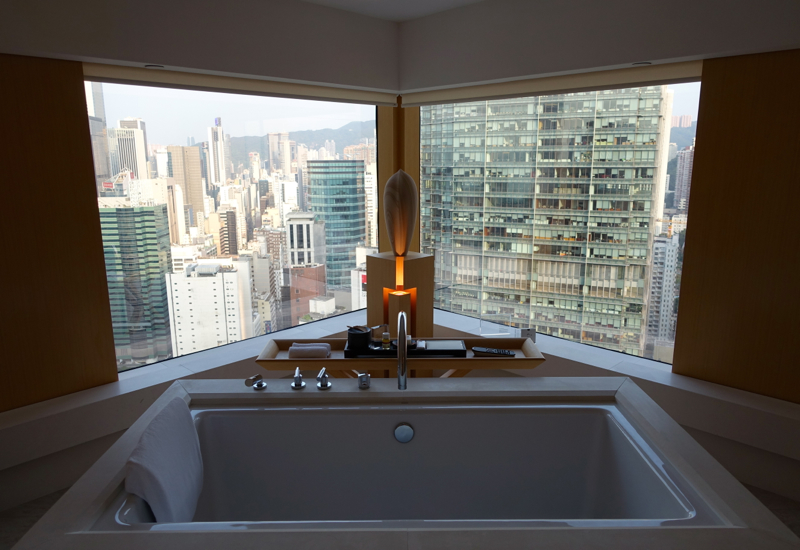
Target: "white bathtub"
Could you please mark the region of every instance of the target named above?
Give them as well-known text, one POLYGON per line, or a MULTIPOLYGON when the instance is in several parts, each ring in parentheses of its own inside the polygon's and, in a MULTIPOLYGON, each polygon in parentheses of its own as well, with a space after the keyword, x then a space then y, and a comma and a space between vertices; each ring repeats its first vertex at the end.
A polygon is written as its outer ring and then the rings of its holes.
MULTIPOLYGON (((717 491, 731 491, 745 500, 750 514, 756 505, 757 522, 780 530, 761 506, 636 387, 624 379, 576 379, 418 380, 410 380, 410 391, 398 392, 392 380, 375 380, 369 391, 341 387, 348 381, 336 381, 335 390, 292 392, 284 381, 271 381, 270 393, 257 393, 228 381, 191 381, 174 390, 186 393, 200 438, 205 472, 204 487, 192 523, 155 523, 145 503, 124 491, 121 477, 106 479, 104 500, 95 498, 94 516, 85 516, 83 529, 66 532, 62 540, 76 542, 70 535, 87 535, 86 544, 106 539, 117 548, 124 543, 161 548, 248 548, 254 543, 290 548, 323 542, 326 547, 432 547, 501 547, 510 540, 547 547, 588 541, 617 548, 656 547, 659 540, 687 548, 706 548, 710 542, 748 547, 747 538, 756 536, 752 548, 770 548, 777 541, 754 530, 717 491), (394 428, 404 422, 414 428, 414 439, 404 444, 394 438, 394 428), (709 473, 719 486, 713 488, 699 472, 709 473)), ((123 448, 112 462, 122 466, 127 456, 123 448)), ((141 433, 147 418, 130 429, 141 433)))

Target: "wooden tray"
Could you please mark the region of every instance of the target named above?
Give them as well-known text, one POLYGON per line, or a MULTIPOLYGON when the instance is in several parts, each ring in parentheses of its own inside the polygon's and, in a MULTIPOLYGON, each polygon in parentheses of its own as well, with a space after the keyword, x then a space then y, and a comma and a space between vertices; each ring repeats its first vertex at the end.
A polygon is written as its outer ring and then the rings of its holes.
MULTIPOLYGON (((324 366, 329 370, 369 370, 392 369, 397 365, 397 357, 377 358, 345 358, 343 353, 347 338, 323 338, 319 339, 271 339, 256 360, 259 365, 268 370, 294 371, 298 366, 302 370, 317 370, 324 366), (327 358, 309 359, 288 359, 288 349, 294 343, 329 343, 331 347, 331 356, 327 358)), ((475 338, 462 338, 468 351, 466 358, 440 357, 408 358, 408 366, 409 370, 452 369, 532 369, 542 363, 545 359, 530 338, 475 338), (507 349, 515 352, 515 357, 500 358, 492 357, 475 357, 470 349, 474 346, 507 349)), ((425 338, 425 340, 452 340, 457 338, 425 338)))

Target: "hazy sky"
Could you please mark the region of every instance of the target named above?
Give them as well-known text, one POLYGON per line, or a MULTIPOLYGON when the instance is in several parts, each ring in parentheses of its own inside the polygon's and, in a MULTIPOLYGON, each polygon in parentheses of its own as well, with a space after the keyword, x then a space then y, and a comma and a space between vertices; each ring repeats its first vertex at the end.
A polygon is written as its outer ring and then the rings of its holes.
POLYGON ((668 88, 674 91, 673 106, 673 115, 691 115, 693 122, 697 120, 700 90, 700 82, 693 82, 693 83, 669 85, 668 88))
POLYGON ((197 142, 208 140, 207 128, 214 125, 215 117, 222 117, 224 131, 232 136, 261 136, 270 132, 310 130, 341 127, 351 121, 375 120, 375 107, 351 104, 181 90, 130 85, 104 84, 104 101, 108 127, 116 127, 118 120, 127 117, 142 118, 146 124, 148 143, 170 145, 187 145, 187 137, 194 137, 197 142))
MULTIPOLYGON (((327 128, 338 128, 352 121, 374 120, 376 107, 351 104, 181 90, 132 85, 104 84, 104 98, 108 127, 116 127, 119 120, 128 116, 142 118, 147 126, 148 143, 164 145, 186 145, 188 136, 198 141, 207 141, 207 128, 213 125, 215 117, 222 117, 225 132, 233 136, 261 136, 270 132, 285 131, 315 130, 327 128)), ((697 119, 700 82, 668 86, 674 91, 673 115, 691 115, 693 120, 697 119)))

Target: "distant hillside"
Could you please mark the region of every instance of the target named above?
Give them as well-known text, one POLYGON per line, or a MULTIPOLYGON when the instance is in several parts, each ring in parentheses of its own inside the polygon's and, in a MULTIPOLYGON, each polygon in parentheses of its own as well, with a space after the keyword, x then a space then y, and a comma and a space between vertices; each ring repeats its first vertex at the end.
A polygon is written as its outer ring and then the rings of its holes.
POLYGON ((690 128, 681 128, 675 127, 671 128, 669 142, 677 144, 679 150, 691 145, 692 145, 692 140, 696 134, 696 127, 697 123, 695 120, 690 128))
MULTIPOLYGON (((367 121, 355 121, 337 129, 310 130, 293 132, 289 132, 289 139, 312 149, 323 147, 326 140, 333 140, 336 144, 336 151, 341 154, 344 147, 358 144, 362 138, 374 138, 375 120, 367 121)), ((231 152, 235 168, 240 164, 247 165, 249 161, 248 152, 259 152, 263 161, 267 158, 268 150, 268 136, 246 136, 244 137, 231 137, 231 152)))

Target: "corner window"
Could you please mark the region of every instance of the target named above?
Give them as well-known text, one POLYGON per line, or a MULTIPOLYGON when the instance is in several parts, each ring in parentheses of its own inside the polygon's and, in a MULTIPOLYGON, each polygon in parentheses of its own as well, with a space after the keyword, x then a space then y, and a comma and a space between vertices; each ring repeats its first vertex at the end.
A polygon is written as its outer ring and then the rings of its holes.
POLYGON ((422 252, 435 255, 435 307, 480 318, 491 333, 500 327, 529 328, 553 336, 671 363, 680 292, 680 280, 686 231, 700 84, 693 83, 421 107, 421 152, 420 214, 422 252))
POLYGON ((356 248, 377 246, 376 214, 366 206, 375 203, 377 174, 375 106, 251 96, 89 82, 85 86, 117 362, 120 371, 295 326, 303 316, 315 319, 348 311, 351 273, 356 270, 356 248), (337 306, 333 312, 324 314, 309 301, 332 298, 335 291, 337 306), (213 301, 218 284, 225 288, 226 314, 220 313, 213 301), (178 326, 193 329, 196 338, 190 343, 177 338, 178 326), (207 323, 225 324, 225 341, 207 323), (292 262, 300 248, 300 266, 292 262), (302 298, 290 299, 302 289, 302 298))

